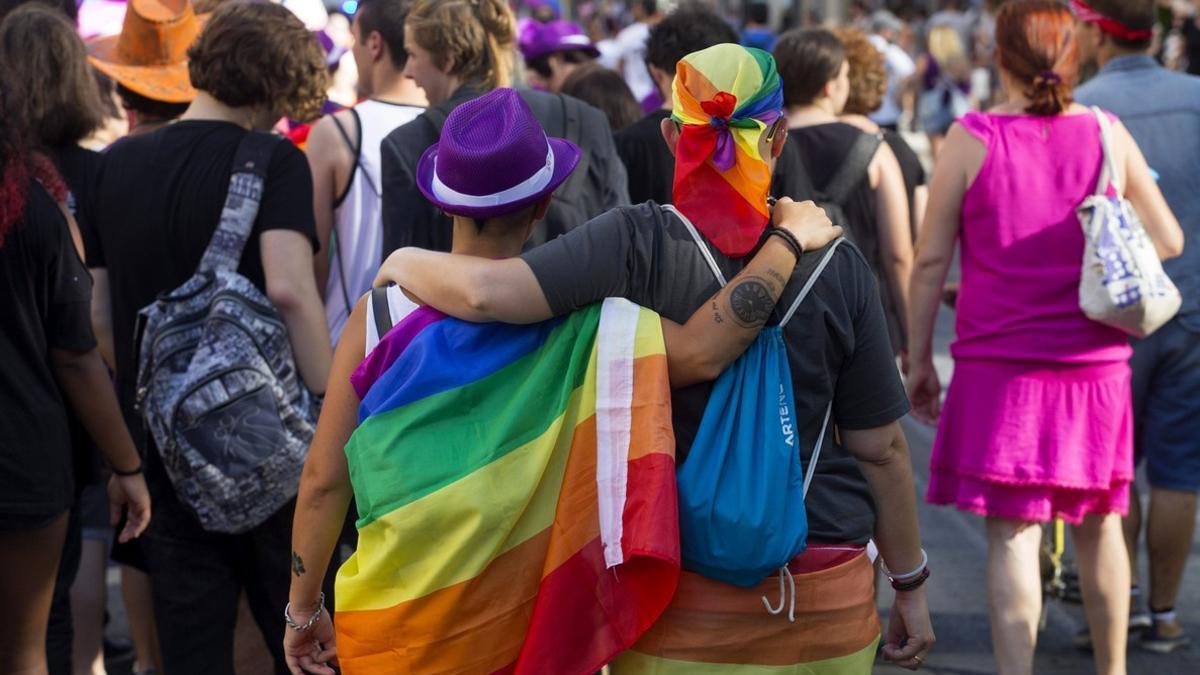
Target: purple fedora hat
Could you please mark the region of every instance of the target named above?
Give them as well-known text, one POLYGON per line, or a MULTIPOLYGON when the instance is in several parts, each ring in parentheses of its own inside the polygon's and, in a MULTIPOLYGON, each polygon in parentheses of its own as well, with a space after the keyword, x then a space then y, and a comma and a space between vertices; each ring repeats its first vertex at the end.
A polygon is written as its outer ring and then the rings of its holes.
POLYGON ((560 19, 544 23, 536 21, 531 21, 522 26, 519 39, 519 47, 525 60, 529 61, 551 53, 580 50, 595 58, 601 54, 579 24, 560 19))
POLYGON ((551 194, 570 174, 580 160, 581 150, 568 140, 547 137, 535 116, 520 95, 512 88, 499 88, 455 108, 447 118, 439 141, 425 150, 418 164, 416 182, 425 197, 450 214, 478 218, 486 218, 515 212, 551 194))

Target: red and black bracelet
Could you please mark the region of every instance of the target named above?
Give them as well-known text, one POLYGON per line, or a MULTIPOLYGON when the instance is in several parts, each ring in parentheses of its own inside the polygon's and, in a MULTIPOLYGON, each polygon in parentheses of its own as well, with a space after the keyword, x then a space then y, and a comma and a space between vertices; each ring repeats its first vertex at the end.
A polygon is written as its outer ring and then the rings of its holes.
POLYGON ((895 579, 891 579, 891 584, 894 590, 901 592, 905 592, 915 590, 924 584, 929 578, 931 573, 927 566, 915 577, 907 580, 899 581, 895 579))

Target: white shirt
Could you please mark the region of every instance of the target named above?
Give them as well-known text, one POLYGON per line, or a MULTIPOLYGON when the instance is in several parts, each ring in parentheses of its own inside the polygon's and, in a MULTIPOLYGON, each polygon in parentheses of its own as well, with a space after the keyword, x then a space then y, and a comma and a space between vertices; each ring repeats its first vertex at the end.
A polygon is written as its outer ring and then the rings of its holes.
POLYGON ((637 100, 642 101, 653 92, 655 85, 650 75, 645 61, 646 43, 648 39, 650 28, 646 23, 637 22, 623 29, 616 37, 617 52, 623 63, 623 77, 637 100))

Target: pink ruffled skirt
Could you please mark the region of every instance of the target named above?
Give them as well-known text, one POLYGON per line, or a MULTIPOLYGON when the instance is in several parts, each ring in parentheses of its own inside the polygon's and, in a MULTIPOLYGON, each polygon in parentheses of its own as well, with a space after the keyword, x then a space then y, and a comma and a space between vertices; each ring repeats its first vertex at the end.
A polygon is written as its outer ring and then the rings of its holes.
POLYGON ((1133 477, 1133 423, 1129 369, 1126 363, 1096 364, 1059 364, 966 360, 958 362, 946 396, 931 459, 931 477, 927 498, 933 504, 949 504, 981 515, 1041 523, 1057 517, 1076 525, 1088 514, 1126 513, 1128 505, 1128 486, 1133 477))

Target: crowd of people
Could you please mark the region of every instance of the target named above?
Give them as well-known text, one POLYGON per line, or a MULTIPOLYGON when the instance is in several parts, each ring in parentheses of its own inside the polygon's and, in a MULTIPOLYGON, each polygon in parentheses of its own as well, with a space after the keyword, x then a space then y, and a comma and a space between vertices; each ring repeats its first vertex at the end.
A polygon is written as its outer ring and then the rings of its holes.
POLYGON ((813 673, 869 673, 878 660, 917 670, 937 655, 926 591, 933 565, 922 548, 913 465, 901 417, 937 426, 926 500, 985 517, 991 639, 998 673, 1032 673, 1043 594, 1042 526, 1057 519, 1070 524, 1087 627, 1075 640, 1092 652, 1097 673, 1123 674, 1130 641, 1164 654, 1190 644, 1174 609, 1192 542, 1200 481, 1200 303, 1200 253, 1184 241, 1200 233, 1200 78, 1199 23, 1182 5, 1147 0, 854 2, 840 26, 763 1, 357 0, 332 9, 260 0, 127 0, 119 33, 89 36, 76 2, 0 0, 0 303, 8 317, 0 329, 0 544, 0 671, 36 675, 103 674, 107 568, 118 563, 136 674, 232 673, 254 631, 268 651, 256 667, 282 675, 453 672, 753 672, 785 666, 813 673), (1125 283, 1124 308, 1160 294, 1181 304, 1173 317, 1138 334, 1080 308, 1093 254, 1104 284, 1125 283), (1150 290, 1123 249, 1080 227, 1082 215, 1111 202, 1130 247, 1142 244, 1174 284, 1150 290), (955 309, 954 374, 944 392, 932 351, 935 318, 943 305, 955 309), (716 471, 727 489, 697 496, 697 467, 725 444, 732 454, 716 471), (788 499, 760 509, 773 487, 731 498, 755 463, 788 499), (1150 573, 1144 598, 1136 571, 1143 525, 1150 573), (799 526, 799 541, 780 559, 765 550, 799 526), (875 589, 891 585, 889 625, 881 626, 875 589), (739 529, 750 538, 726 549, 711 543, 739 529), (1143 501, 1134 477, 1143 462, 1151 494, 1143 501))

